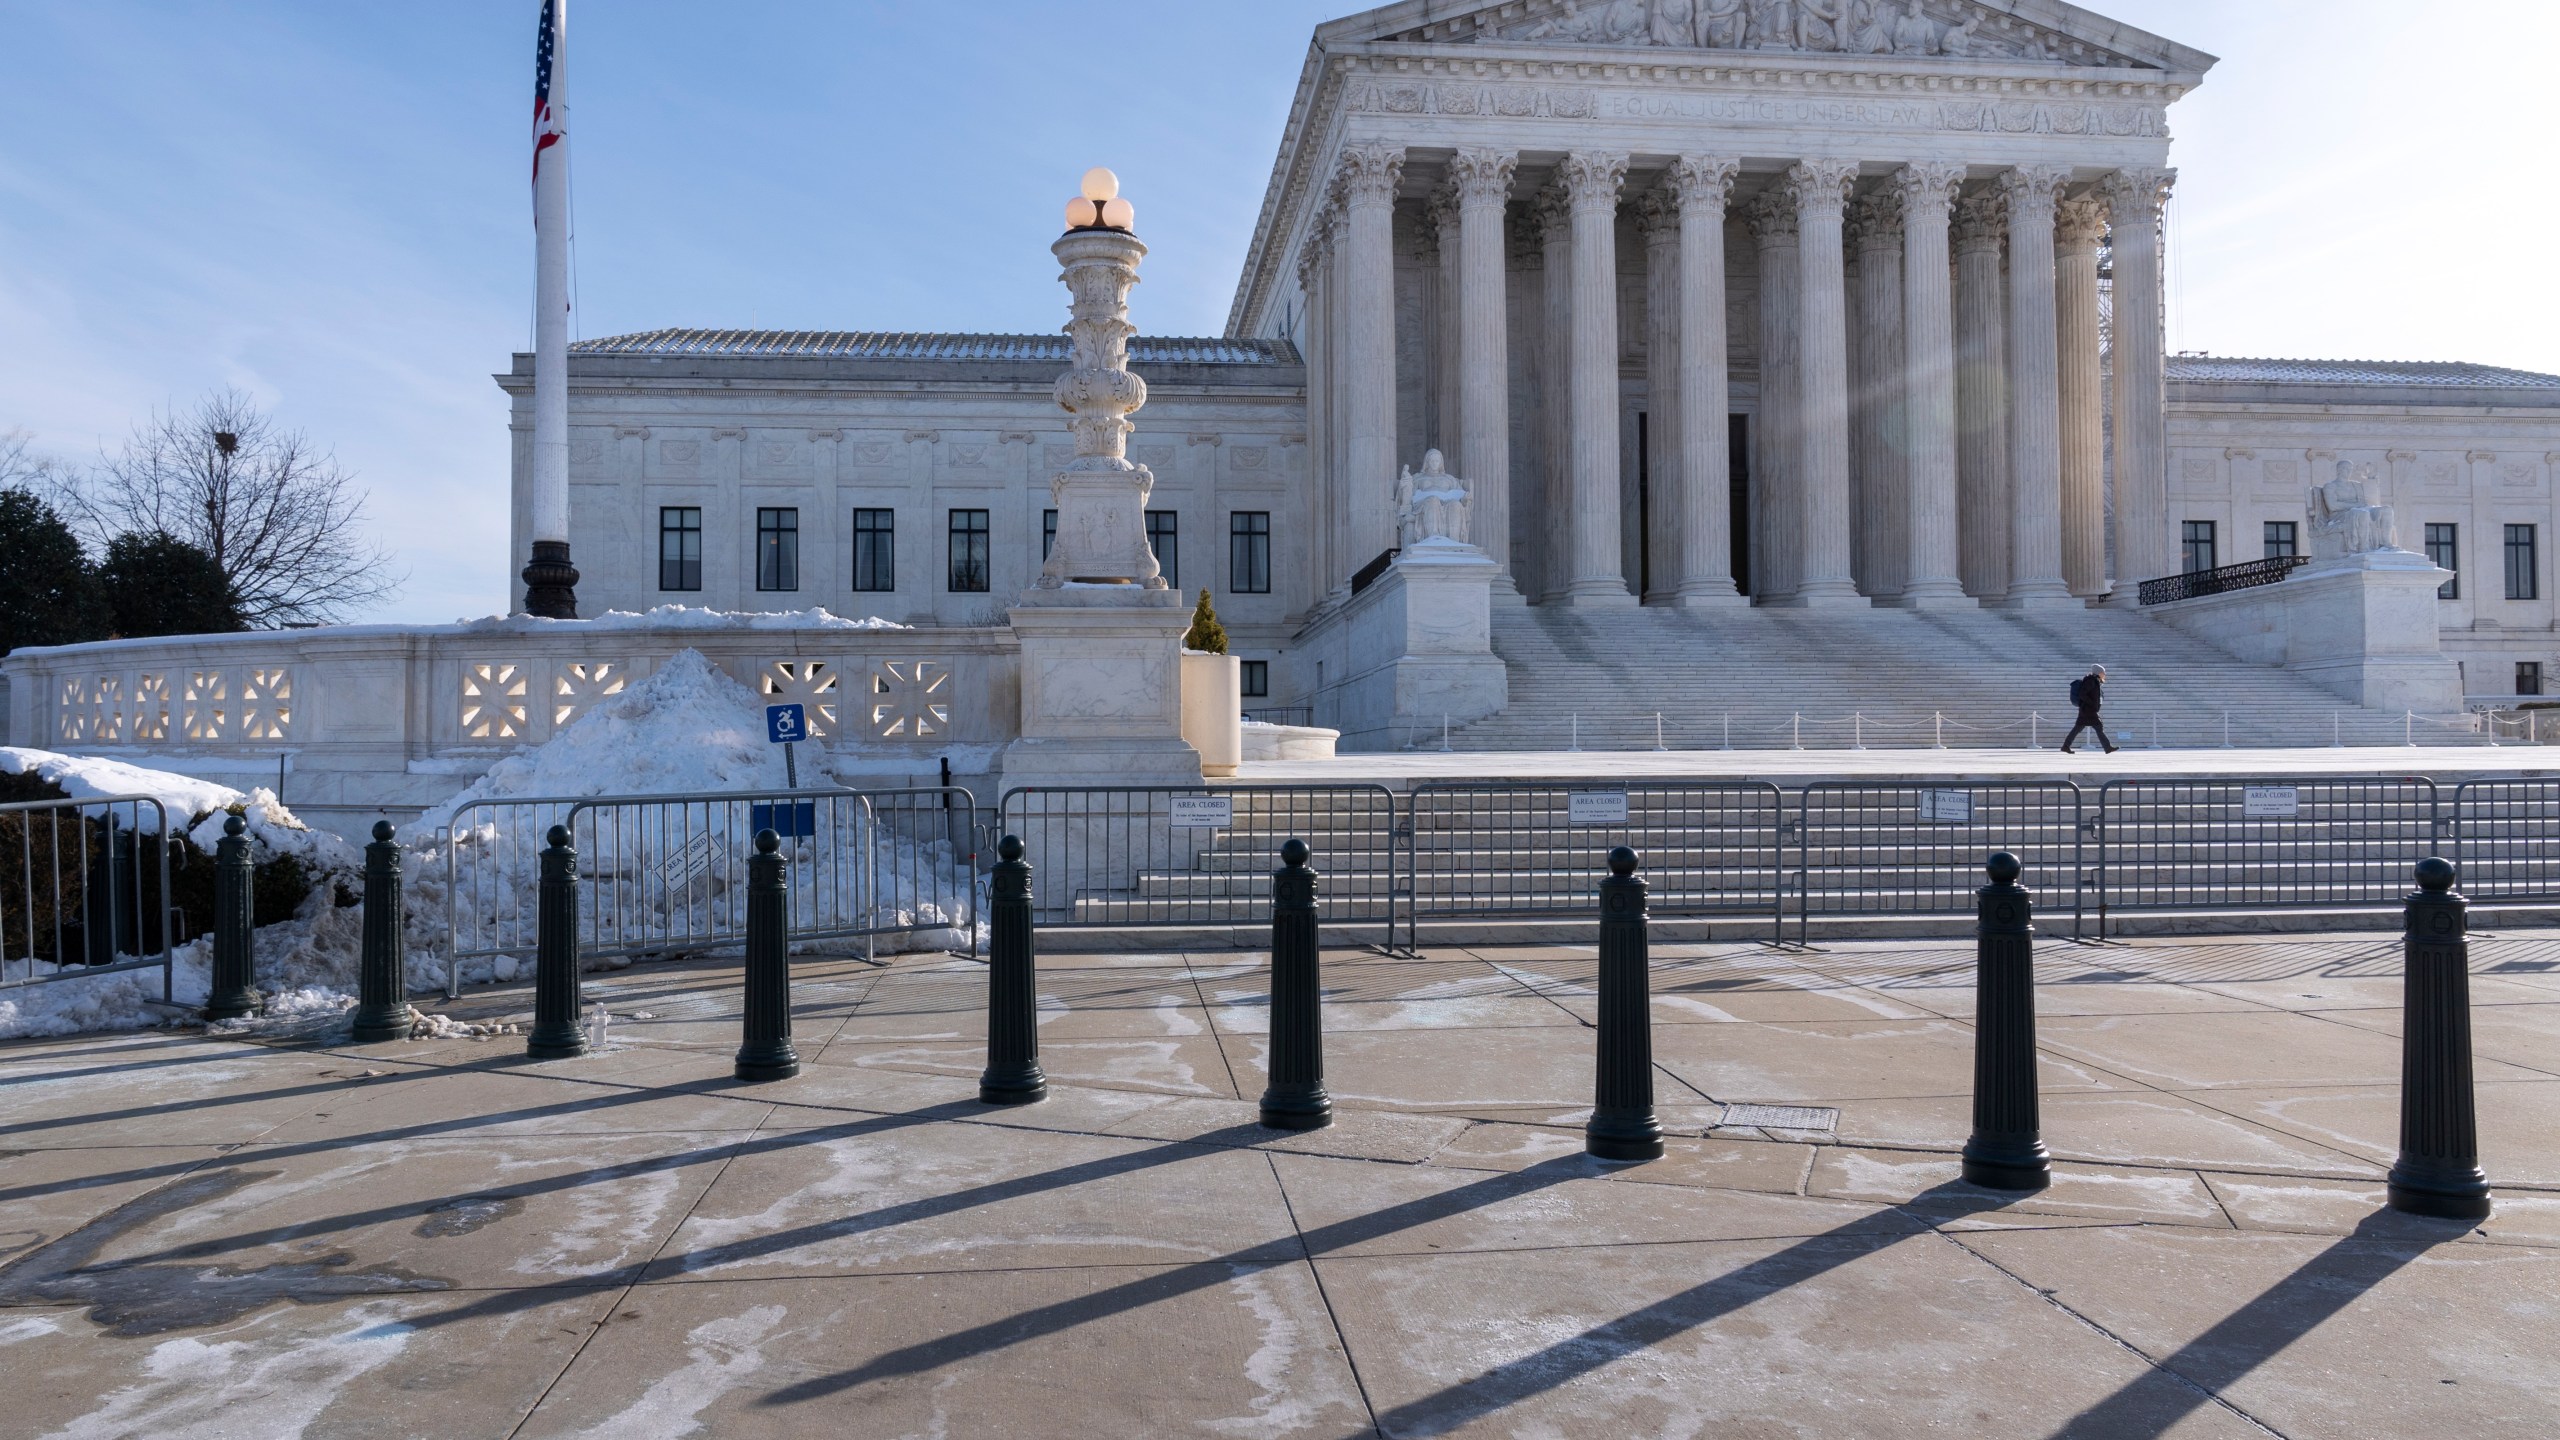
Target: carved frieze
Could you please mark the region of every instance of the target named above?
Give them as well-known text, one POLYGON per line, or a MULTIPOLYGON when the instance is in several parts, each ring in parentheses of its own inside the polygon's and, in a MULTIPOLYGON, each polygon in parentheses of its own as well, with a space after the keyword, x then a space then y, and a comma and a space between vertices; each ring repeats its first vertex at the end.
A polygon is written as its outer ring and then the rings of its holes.
POLYGON ((1466 40, 1715 51, 1965 57, 2074 66, 2132 66, 2136 61, 2060 31, 1961 0, 1544 0, 1519 11, 1507 5, 1400 35, 1403 40, 1466 40))

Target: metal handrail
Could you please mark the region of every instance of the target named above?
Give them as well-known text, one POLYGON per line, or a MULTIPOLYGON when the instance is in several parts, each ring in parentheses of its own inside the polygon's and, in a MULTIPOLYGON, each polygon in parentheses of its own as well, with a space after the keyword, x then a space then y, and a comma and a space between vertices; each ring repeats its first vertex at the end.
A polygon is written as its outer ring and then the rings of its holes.
POLYGON ((2284 580, 2293 570, 2309 562, 2307 556, 2286 554, 2144 581, 2139 586, 2139 604, 2147 606, 2273 584, 2284 580))

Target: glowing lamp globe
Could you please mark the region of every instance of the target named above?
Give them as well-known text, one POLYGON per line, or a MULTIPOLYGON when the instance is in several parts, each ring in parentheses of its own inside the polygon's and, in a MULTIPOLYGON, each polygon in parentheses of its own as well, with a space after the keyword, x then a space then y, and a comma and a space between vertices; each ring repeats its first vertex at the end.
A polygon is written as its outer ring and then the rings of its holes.
POLYGON ((1065 220, 1068 230, 1091 228, 1101 223, 1100 207, 1093 201, 1080 196, 1067 201, 1065 212, 1065 220))
POLYGON ((1101 223, 1108 228, 1124 231, 1132 230, 1134 223, 1134 208, 1127 199, 1113 198, 1101 206, 1101 223))
POLYGON ((1096 167, 1087 172, 1082 179, 1080 191, 1082 197, 1098 205, 1116 198, 1119 193, 1119 182, 1114 172, 1106 168, 1096 167))

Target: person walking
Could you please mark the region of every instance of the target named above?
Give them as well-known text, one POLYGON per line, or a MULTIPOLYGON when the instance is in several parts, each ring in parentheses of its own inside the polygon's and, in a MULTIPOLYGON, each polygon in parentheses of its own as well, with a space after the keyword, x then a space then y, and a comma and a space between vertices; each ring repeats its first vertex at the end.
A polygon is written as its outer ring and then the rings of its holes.
POLYGON ((2105 670, 2102 665, 2092 667, 2087 674, 2073 682, 2070 688, 2070 697, 2076 708, 2076 722, 2060 749, 2063 754, 2074 754, 2074 742, 2084 730, 2094 731, 2106 753, 2112 754, 2117 749, 2103 728, 2100 717, 2105 670))

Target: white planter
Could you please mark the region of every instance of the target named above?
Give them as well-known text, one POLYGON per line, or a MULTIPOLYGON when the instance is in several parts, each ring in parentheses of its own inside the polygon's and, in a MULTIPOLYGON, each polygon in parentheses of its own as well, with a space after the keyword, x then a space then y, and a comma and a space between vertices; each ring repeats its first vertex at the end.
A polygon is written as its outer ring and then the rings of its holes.
POLYGON ((1183 739, 1199 752, 1202 774, 1211 777, 1232 777, 1243 758, 1240 663, 1234 656, 1186 650, 1181 655, 1181 726, 1183 739))

